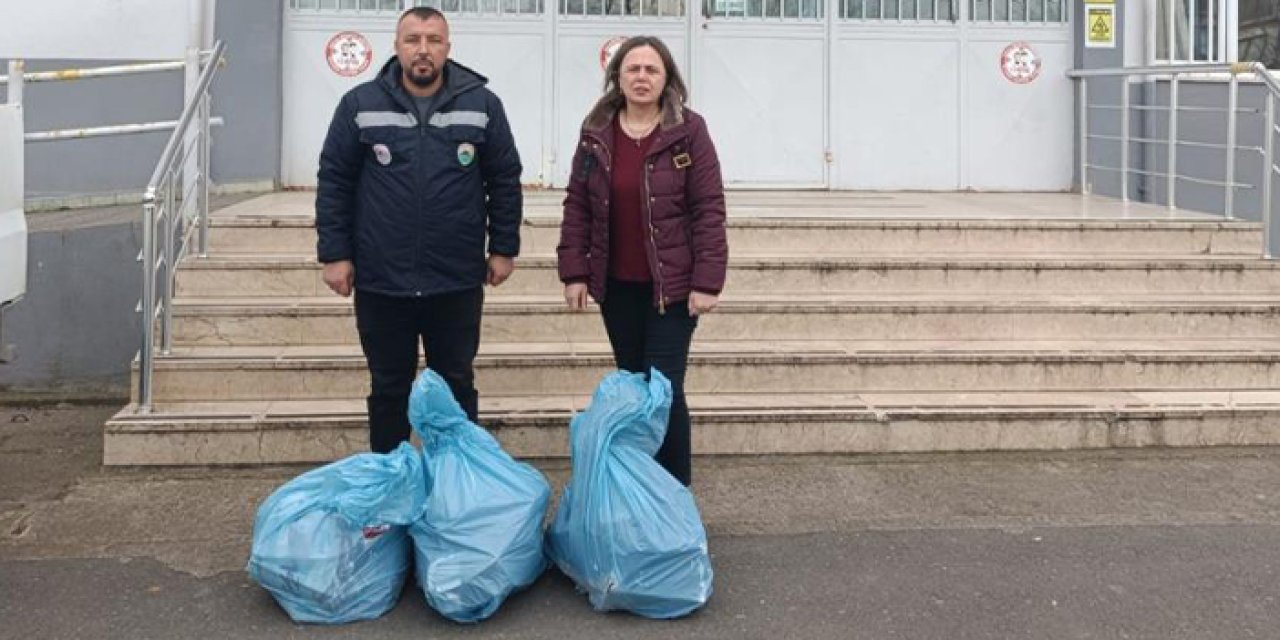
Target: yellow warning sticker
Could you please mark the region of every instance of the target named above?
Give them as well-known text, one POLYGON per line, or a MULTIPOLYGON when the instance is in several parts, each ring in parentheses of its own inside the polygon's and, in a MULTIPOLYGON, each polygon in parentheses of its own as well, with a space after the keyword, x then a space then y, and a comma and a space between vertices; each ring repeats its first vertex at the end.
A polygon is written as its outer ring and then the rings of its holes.
POLYGON ((1086 18, 1085 22, 1086 34, 1086 48, 1114 48, 1116 43, 1114 4, 1087 4, 1086 9, 1086 18))

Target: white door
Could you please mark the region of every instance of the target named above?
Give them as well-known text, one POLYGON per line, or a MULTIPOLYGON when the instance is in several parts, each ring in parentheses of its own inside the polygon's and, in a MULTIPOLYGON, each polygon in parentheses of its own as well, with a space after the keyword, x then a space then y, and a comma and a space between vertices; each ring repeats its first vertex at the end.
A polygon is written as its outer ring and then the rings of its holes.
POLYGON ((705 115, 719 154, 726 185, 738 187, 827 187, 827 25, 825 0, 701 0, 694 22, 692 89, 694 107, 705 115))
POLYGON ((971 0, 967 7, 962 56, 962 148, 961 187, 989 191, 1066 191, 1072 188, 1073 166, 1074 90, 1066 74, 1073 66, 1072 32, 1069 21, 1071 0, 971 0))
POLYGON ((604 49, 619 37, 643 34, 660 36, 669 45, 691 91, 691 105, 705 115, 719 151, 726 185, 742 188, 1065 190, 1072 186, 1073 87, 1065 75, 1072 62, 1069 0, 288 0, 284 38, 283 183, 288 186, 313 186, 321 145, 335 105, 346 90, 371 78, 391 55, 396 16, 404 7, 429 3, 444 10, 453 29, 453 58, 483 73, 506 106, 524 166, 524 183, 563 187, 581 120, 602 91, 604 49))
POLYGON ((832 91, 833 187, 842 189, 921 190, 1066 190, 1072 186, 1072 86, 1064 74, 1073 64, 1067 0, 841 0, 833 31, 832 91))

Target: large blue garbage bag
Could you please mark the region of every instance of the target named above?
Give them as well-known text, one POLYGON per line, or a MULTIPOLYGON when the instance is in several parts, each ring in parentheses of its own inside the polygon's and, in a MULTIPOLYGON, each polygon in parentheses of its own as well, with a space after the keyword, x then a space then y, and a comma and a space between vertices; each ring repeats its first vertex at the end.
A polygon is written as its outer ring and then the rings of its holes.
POLYGON ((598 610, 623 610, 653 618, 672 618, 689 614, 704 605, 711 595, 713 576, 705 532, 693 495, 653 459, 664 438, 672 397, 670 382, 657 370, 651 370, 648 382, 643 375, 621 371, 608 375, 596 390, 587 409, 573 418, 571 429, 572 474, 547 535, 549 553, 559 568, 588 594, 591 604, 598 610))
POLYGON ((361 453, 308 472, 282 485, 259 507, 255 520, 251 553, 247 569, 252 578, 268 590, 295 621, 334 624, 377 618, 395 606, 410 568, 411 545, 406 526, 420 517, 428 495, 420 453, 406 442, 395 451, 387 454, 361 453))
POLYGON ((549 566, 543 550, 543 522, 550 496, 550 486, 539 471, 510 457, 487 431, 470 422, 442 378, 429 368, 416 379, 410 398, 409 420, 422 440, 426 471, 432 490, 422 517, 409 528, 414 542, 417 580, 429 604, 443 616, 458 622, 477 622, 492 616, 509 594, 532 584, 549 566))

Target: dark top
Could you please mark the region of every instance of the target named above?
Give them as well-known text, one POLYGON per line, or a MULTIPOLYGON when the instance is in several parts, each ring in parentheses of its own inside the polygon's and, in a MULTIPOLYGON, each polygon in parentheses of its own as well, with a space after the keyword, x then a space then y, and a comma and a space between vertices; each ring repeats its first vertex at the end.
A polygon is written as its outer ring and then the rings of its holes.
POLYGON ((436 109, 438 100, 443 91, 439 91, 429 96, 422 97, 414 96, 413 98, 417 108, 417 114, 419 123, 426 122, 430 116, 436 109))
POLYGON ((650 282, 652 278, 648 263, 645 243, 648 236, 644 211, 644 185, 645 157, 651 146, 653 138, 652 132, 643 139, 633 140, 623 130, 619 119, 615 118, 613 130, 615 142, 615 156, 610 188, 610 243, 608 272, 611 278, 628 282, 650 282))

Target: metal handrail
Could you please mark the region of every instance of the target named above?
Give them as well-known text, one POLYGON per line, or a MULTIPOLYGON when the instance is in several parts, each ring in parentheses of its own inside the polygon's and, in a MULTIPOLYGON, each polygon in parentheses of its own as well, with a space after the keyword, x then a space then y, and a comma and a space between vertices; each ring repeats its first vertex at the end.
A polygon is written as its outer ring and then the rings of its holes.
POLYGON ((215 45, 196 84, 190 101, 186 104, 178 121, 178 126, 166 145, 155 170, 147 187, 147 193, 152 194, 160 185, 160 181, 165 168, 177 152, 182 140, 182 133, 190 124, 200 106, 199 102, 206 94, 218 67, 218 63, 225 51, 225 42, 219 41, 215 45))
MULTIPOLYGON (((182 70, 188 65, 188 61, 178 60, 87 68, 76 68, 42 72, 25 72, 25 60, 15 59, 9 61, 9 73, 0 77, 0 86, 8 85, 8 103, 13 104, 23 104, 25 85, 31 83, 71 81, 89 79, 115 77, 182 70)), ((175 121, 114 125, 24 133, 24 142, 44 142, 146 133, 172 130, 179 124, 175 121)), ((215 127, 223 124, 219 117, 211 121, 215 127)))
MULTIPOLYGON (((130 75, 144 73, 183 70, 186 62, 179 60, 169 61, 98 67, 87 69, 72 69, 56 71, 23 73, 23 81, 27 83, 62 81, 130 75)), ((10 76, 0 76, 0 86, 10 83, 10 76)))
MULTIPOLYGON (((1235 181, 1237 151, 1261 151, 1263 158, 1263 178, 1261 188, 1264 235, 1263 257, 1273 259, 1272 242, 1273 237, 1272 184, 1274 175, 1280 175, 1280 168, 1274 163, 1274 137, 1277 133, 1275 103, 1280 97, 1280 83, 1261 62, 1243 62, 1228 64, 1198 63, 1068 71, 1067 76, 1081 81, 1078 102, 1079 132, 1078 137, 1081 192, 1087 194, 1090 190, 1089 169, 1120 173, 1121 200, 1129 200, 1129 174, 1158 175, 1166 179, 1167 207, 1176 209, 1178 180, 1224 187, 1224 212, 1227 219, 1235 219, 1235 192, 1237 188, 1255 188, 1235 181), (1123 78, 1120 110, 1122 119, 1119 140, 1121 144, 1121 166, 1117 168, 1089 164, 1089 139, 1116 138, 1089 135, 1089 109, 1113 109, 1114 105, 1091 105, 1088 98, 1088 80, 1095 78, 1123 78), (1154 76, 1167 77, 1170 82, 1169 107, 1143 105, 1137 108, 1152 111, 1166 110, 1170 113, 1167 140, 1157 141, 1130 135, 1130 93, 1129 78, 1154 76), (1252 74, 1268 88, 1264 111, 1266 136, 1262 147, 1239 146, 1236 139, 1239 109, 1239 75, 1252 74), (1230 73, 1228 103, 1225 109, 1179 107, 1179 85, 1184 75, 1230 73), (1191 144, 1178 140, 1179 111, 1223 111, 1227 116, 1227 139, 1224 145, 1191 144), (1180 175, 1176 172, 1179 146, 1206 146, 1226 150, 1225 180, 1219 182, 1180 175), (1143 172, 1130 167, 1130 142, 1166 144, 1168 170, 1164 172, 1143 172)), ((1245 113, 1258 113, 1254 109, 1245 113)))
MULTIPOLYGON (((176 121, 159 121, 159 122, 125 125, 113 125, 101 127, 92 127, 41 132, 25 133, 24 142, 40 142, 75 139, 82 139, 111 136, 146 133, 164 131, 173 131, 180 124, 176 121)), ((225 123, 219 116, 210 119, 211 126, 221 126, 225 123)))
POLYGON ((137 412, 146 414, 152 408, 154 361, 157 348, 156 323, 160 323, 159 349, 162 354, 170 354, 172 343, 172 307, 176 267, 182 256, 186 255, 193 230, 197 232, 199 256, 207 257, 209 216, 208 212, 210 129, 211 123, 209 89, 226 49, 224 42, 218 41, 205 60, 198 79, 152 174, 143 196, 143 248, 139 258, 143 265, 143 289, 139 308, 142 318, 138 381, 137 412), (194 150, 196 163, 195 176, 185 169, 194 150), (184 146, 190 144, 193 132, 196 146, 180 152, 184 146), (195 194, 193 214, 191 210, 191 194, 195 194), (194 122, 196 126, 194 132, 189 131, 194 122))

